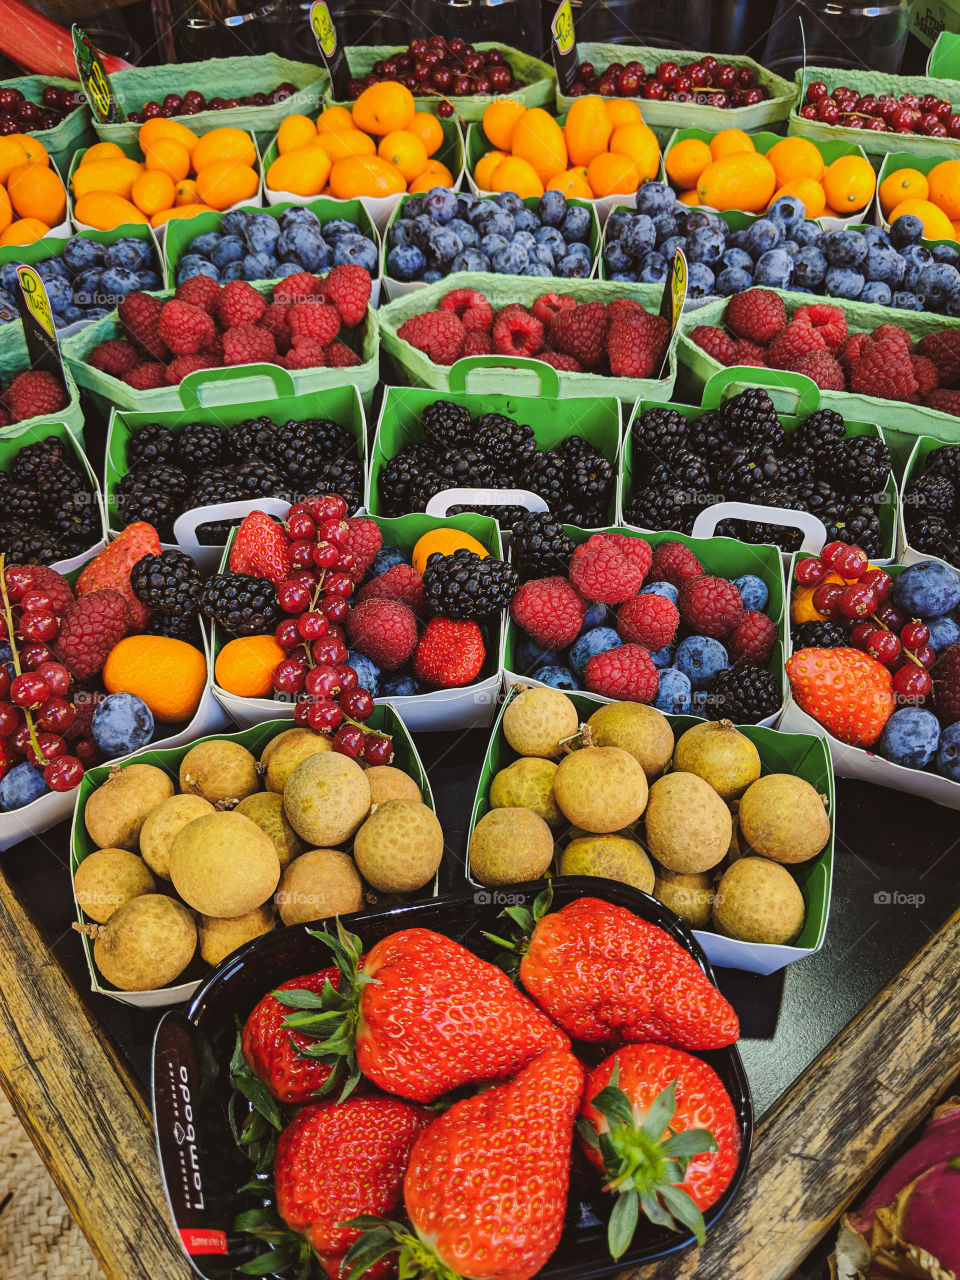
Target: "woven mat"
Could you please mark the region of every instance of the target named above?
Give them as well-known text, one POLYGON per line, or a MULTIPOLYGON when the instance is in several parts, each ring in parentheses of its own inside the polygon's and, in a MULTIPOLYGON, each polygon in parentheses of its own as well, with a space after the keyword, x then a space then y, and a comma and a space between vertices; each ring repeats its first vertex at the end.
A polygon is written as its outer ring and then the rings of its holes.
POLYGON ((103 1280, 103 1272, 5 1096, 0 1091, 0 1275, 5 1280, 103 1280))

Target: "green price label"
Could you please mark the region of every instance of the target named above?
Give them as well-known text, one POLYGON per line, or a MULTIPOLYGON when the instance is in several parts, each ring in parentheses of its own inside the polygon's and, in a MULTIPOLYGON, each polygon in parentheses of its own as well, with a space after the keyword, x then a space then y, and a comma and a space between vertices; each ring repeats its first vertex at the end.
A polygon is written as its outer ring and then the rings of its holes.
POLYGON ((337 49, 337 32, 327 5, 323 0, 316 0, 311 9, 311 24, 319 49, 325 58, 331 58, 337 49))
POLYGON ((42 279, 32 267, 22 266, 16 270, 25 301, 32 315, 47 333, 55 340, 56 332, 50 302, 42 279))
POLYGON ((573 50, 575 42, 574 24, 571 0, 564 0, 556 12, 551 27, 555 44, 559 52, 564 55, 568 54, 573 50))
POLYGON ((99 54, 80 27, 74 23, 72 31, 77 72, 93 114, 100 123, 115 123, 123 118, 109 79, 99 54))

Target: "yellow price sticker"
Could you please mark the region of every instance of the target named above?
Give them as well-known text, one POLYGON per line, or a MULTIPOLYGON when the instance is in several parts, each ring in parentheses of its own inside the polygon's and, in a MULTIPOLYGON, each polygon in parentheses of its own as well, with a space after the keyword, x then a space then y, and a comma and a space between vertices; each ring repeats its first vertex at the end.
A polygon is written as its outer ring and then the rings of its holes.
POLYGON ((575 40, 573 14, 570 0, 564 0, 556 12, 551 27, 555 43, 560 53, 566 55, 574 49, 575 40))
POLYGON ((51 337, 56 338, 55 324, 48 296, 43 281, 33 268, 26 266, 20 266, 17 272, 23 295, 32 314, 51 337))
POLYGON ((688 273, 686 259, 682 252, 678 250, 675 254, 672 268, 671 283, 673 322, 674 329, 678 323, 683 311, 687 291, 688 273))
POLYGON ((327 5, 323 0, 316 0, 311 9, 311 26, 320 49, 325 58, 331 58, 335 52, 337 47, 337 33, 327 5))

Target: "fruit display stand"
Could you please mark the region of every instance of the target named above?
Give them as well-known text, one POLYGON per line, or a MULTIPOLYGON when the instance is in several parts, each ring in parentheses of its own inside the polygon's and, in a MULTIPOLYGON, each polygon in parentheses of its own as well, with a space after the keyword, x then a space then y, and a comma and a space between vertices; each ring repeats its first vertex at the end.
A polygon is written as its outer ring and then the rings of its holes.
MULTIPOLYGON (((116 408, 111 412, 107 435, 104 481, 104 495, 109 533, 116 535, 125 526, 116 489, 127 471, 127 444, 139 429, 157 422, 176 436, 188 422, 214 423, 224 432, 237 423, 252 417, 268 416, 276 422, 313 417, 328 417, 348 429, 355 442, 366 475, 367 463, 365 417, 357 388, 353 385, 331 386, 322 391, 298 394, 288 371, 276 366, 259 366, 257 371, 274 385, 272 397, 213 406, 200 402, 199 391, 207 383, 191 374, 179 385, 180 408, 161 411, 135 412, 116 408)), ((263 508, 264 498, 245 502, 198 508, 181 514, 174 526, 177 541, 161 543, 164 549, 179 548, 193 557, 204 577, 216 571, 223 555, 223 545, 201 544, 196 536, 199 524, 242 515, 248 511, 263 508)), ((225 384, 231 381, 229 370, 217 370, 225 384)), ((289 502, 278 504, 285 514, 289 502)))
MULTIPOLYGON (((553 397, 614 396, 631 404, 640 397, 665 401, 671 398, 676 377, 675 336, 670 345, 665 375, 662 379, 614 378, 587 372, 559 372, 557 389, 541 368, 545 362, 518 357, 493 355, 462 358, 450 366, 435 365, 426 355, 398 336, 398 330, 407 318, 432 310, 449 291, 460 288, 477 289, 497 308, 516 301, 528 305, 557 284, 540 278, 501 276, 484 273, 460 272, 387 304, 379 310, 383 350, 390 358, 403 384, 429 387, 439 391, 466 390, 466 377, 472 373, 486 374, 482 382, 494 390, 523 395, 536 394, 530 374, 534 371, 553 397)), ((563 292, 582 302, 600 301, 606 303, 619 296, 633 299, 652 312, 659 312, 663 287, 580 280, 563 282, 563 292)))
MULTIPOLYGON (((596 448, 616 470, 620 452, 622 410, 620 402, 612 397, 598 397, 589 401, 558 399, 548 378, 544 376, 539 397, 494 394, 481 395, 452 390, 445 398, 468 409, 475 417, 487 413, 499 413, 531 427, 538 448, 547 451, 574 433, 580 435, 596 448)), ((420 423, 423 410, 438 399, 437 393, 416 388, 386 387, 371 451, 366 496, 366 509, 374 516, 383 515, 383 508, 379 488, 381 474, 389 460, 408 444, 424 439, 420 423)), ((613 495, 610 502, 610 520, 616 523, 616 501, 613 495)), ((476 501, 496 491, 475 490, 476 501)), ((502 501, 491 496, 490 501, 502 501)))
MULTIPOLYGON (((726 537, 694 538, 671 532, 641 533, 629 527, 612 527, 605 530, 583 530, 566 524, 564 530, 575 546, 583 544, 596 532, 619 533, 642 539, 654 548, 665 542, 680 542, 695 553, 707 573, 730 579, 750 574, 760 577, 770 593, 764 611, 776 625, 777 635, 768 666, 780 682, 784 700, 786 696, 786 681, 783 664, 787 655, 788 628, 783 567, 779 550, 773 546, 748 544, 726 537)), ((516 685, 538 686, 542 683, 520 668, 517 649, 524 633, 511 617, 507 623, 504 646, 504 683, 507 690, 516 685)), ((780 710, 760 721, 761 726, 773 726, 778 721, 780 710)), ((595 703, 602 704, 616 699, 589 694, 595 703)))
MULTIPOLYGON (((413 695, 384 696, 374 699, 377 707, 389 705, 401 716, 407 729, 413 732, 464 730, 488 725, 494 717, 499 697, 503 660, 504 622, 498 615, 489 623, 490 635, 485 662, 477 679, 467 686, 438 689, 413 695)), ((466 513, 443 518, 422 514, 410 514, 395 518, 374 517, 386 545, 395 546, 408 558, 418 540, 428 531, 445 528, 457 530, 475 537, 495 557, 502 558, 502 547, 498 523, 487 516, 466 513)), ((265 717, 282 715, 292 719, 293 703, 267 698, 242 697, 228 692, 214 683, 214 694, 237 725, 242 728, 260 723, 265 717)), ((216 623, 211 627, 214 662, 226 641, 222 629, 216 623)), ((227 572, 232 536, 223 553, 220 572, 227 572)))
MULTIPOLYGON (((751 370, 752 376, 747 380, 744 370, 724 369, 710 377, 705 386, 700 407, 693 407, 671 402, 671 407, 691 421, 722 404, 724 400, 742 390, 745 384, 764 387, 779 400, 791 397, 795 412, 777 412, 788 439, 802 421, 821 407, 822 393, 811 379, 787 371, 751 370)), ((627 521, 625 511, 635 491, 633 428, 638 417, 649 408, 661 407, 655 403, 640 401, 635 407, 624 437, 618 481, 618 522, 632 528, 642 528, 627 521)), ((875 559, 875 563, 888 564, 896 557, 899 502, 896 480, 891 473, 885 491, 885 501, 878 512, 883 540, 883 555, 875 559)), ((749 518, 743 511, 726 511, 731 503, 721 502, 703 510, 694 525, 694 536, 708 537, 719 520, 730 517, 749 518), (708 514, 711 522, 710 529, 706 530, 708 514)), ((886 439, 883 430, 869 422, 845 419, 847 438, 866 435, 886 439)), ((791 517, 805 514, 764 506, 762 520, 767 523, 781 523, 788 527, 799 527, 791 517)), ((816 542, 803 548, 816 553, 822 548, 825 530, 817 519, 816 542)), ((792 556, 783 552, 785 570, 790 568, 792 556)))
MULTIPOLYGON (((369 305, 359 336, 362 363, 345 370, 321 367, 298 370, 284 370, 278 365, 243 365, 199 371, 186 377, 181 385, 137 392, 126 383, 94 368, 86 362, 86 357, 103 341, 126 336, 115 311, 67 339, 63 345, 63 354, 76 379, 106 414, 113 407, 136 411, 153 412, 182 409, 181 388, 188 381, 199 404, 206 405, 240 403, 250 400, 267 398, 276 387, 278 377, 285 374, 292 382, 295 394, 303 394, 352 383, 357 388, 366 409, 370 407, 379 376, 379 329, 376 309, 369 305)), ((257 281, 252 285, 267 297, 272 297, 273 282, 257 281)), ((162 291, 155 294, 165 301, 173 296, 173 291, 162 291)))
MULTIPOLYGON (((0 326, 0 383, 5 385, 18 373, 30 368, 32 364, 25 339, 22 321, 16 321, 0 326)), ((57 420, 64 423, 78 442, 83 445, 84 415, 80 402, 78 389, 65 363, 64 375, 68 401, 67 406, 57 413, 57 420)), ((32 426, 46 419, 35 417, 30 417, 0 428, 0 439, 16 439, 32 426)))
MULTIPOLYGON (((449 99, 459 120, 465 123, 481 119, 486 107, 500 95, 522 103, 528 107, 550 107, 555 99, 556 75, 552 65, 516 48, 495 42, 477 40, 472 47, 481 54, 493 49, 501 51, 506 64, 521 83, 520 87, 502 95, 478 94, 453 96, 449 99)), ((373 45, 347 45, 345 53, 351 77, 361 80, 372 71, 375 63, 405 52, 405 47, 373 45)), ((416 110, 435 112, 445 97, 441 92, 426 94, 415 94, 416 110)), ((328 87, 326 97, 328 103, 350 106, 350 101, 336 99, 328 87)))
MULTIPOLYGON (((192 240, 201 235, 219 231, 225 214, 217 212, 205 212, 188 219, 173 219, 167 227, 163 255, 166 288, 175 289, 177 267, 192 240)), ((315 213, 322 225, 333 219, 347 219, 356 223, 362 234, 368 236, 379 249, 380 236, 365 206, 359 199, 350 201, 336 201, 325 197, 312 200, 305 207, 315 213)), ((241 211, 265 215, 279 220, 286 211, 295 206, 288 202, 264 206, 241 207, 241 211)), ((375 308, 380 304, 381 279, 371 277, 371 304, 375 308)))
MULTIPOLYGON (((836 800, 830 755, 821 738, 805 733, 783 733, 765 726, 739 726, 739 731, 752 741, 760 754, 763 773, 786 772, 802 778, 827 797, 832 836, 820 854, 809 862, 791 867, 803 895, 806 921, 796 942, 788 946, 739 941, 708 929, 691 931, 712 965, 769 975, 818 951, 824 946, 829 915, 834 859, 834 826, 836 819, 836 800)), ((491 734, 471 814, 469 834, 490 809, 489 792, 493 777, 519 757, 504 737, 502 719, 517 690, 507 694, 491 734)), ((569 693, 583 724, 597 709, 611 700, 584 693, 569 693)), ((667 715, 676 738, 700 721, 696 717, 680 715, 667 715)), ((482 889, 471 868, 468 854, 467 875, 471 883, 482 889)))
MULTIPOLYGON (((444 164, 453 176, 453 189, 459 188, 463 179, 465 149, 463 137, 457 120, 440 118, 440 122, 443 133, 443 141, 433 158, 444 164)), ((380 232, 383 232, 400 198, 400 193, 383 196, 357 196, 380 232)), ((263 188, 264 200, 267 205, 275 205, 283 203, 308 204, 317 196, 301 196, 294 193, 270 189, 264 180, 263 188)), ((275 135, 263 156, 263 175, 268 174, 271 164, 280 156, 275 135)), ((339 207, 344 202, 332 197, 323 197, 339 207)))
MULTIPOLYGON (((792 84, 748 57, 723 55, 722 62, 754 73, 757 86, 767 88, 770 96, 760 103, 734 108, 721 108, 693 102, 683 103, 651 100, 638 96, 633 99, 641 108, 644 120, 653 130, 662 144, 667 141, 681 117, 692 126, 714 132, 727 128, 738 128, 749 132, 785 120, 788 116, 797 91, 792 84)), ((664 61, 673 61, 682 67, 704 56, 687 50, 581 41, 576 46, 578 61, 591 63, 598 71, 613 63, 641 62, 648 71, 664 61)), ((566 94, 557 87, 556 107, 558 114, 566 113, 577 98, 566 94)))
MULTIPOLYGON (((63 118, 61 122, 50 129, 39 130, 30 134, 40 140, 61 172, 65 171, 75 150, 90 145, 95 139, 90 111, 87 104, 76 108, 63 118)), ((43 88, 50 87, 65 90, 79 91, 81 87, 78 81, 55 77, 28 75, 0 81, 0 89, 9 88, 19 90, 28 102, 41 103, 43 88)))
MULTIPOLYGON (((840 84, 850 87, 859 95, 888 93, 898 97, 905 93, 914 93, 920 96, 931 94, 951 102, 955 110, 960 106, 960 81, 922 76, 897 76, 879 72, 846 68, 808 66, 795 71, 797 94, 789 117, 788 134, 804 136, 814 141, 828 141, 832 139, 861 145, 869 157, 881 157, 889 152, 902 150, 904 135, 888 130, 883 132, 865 129, 856 129, 804 119, 799 113, 806 99, 806 89, 812 82, 821 81, 831 89, 840 84)), ((960 140, 915 134, 910 137, 909 147, 915 156, 936 156, 942 159, 960 158, 960 140)))
MULTIPOLYGON (((124 759, 120 764, 150 764, 162 769, 175 780, 182 760, 191 748, 205 741, 226 739, 244 746, 258 758, 267 744, 290 727, 288 720, 262 720, 240 732, 220 733, 217 726, 208 725, 170 741, 146 748, 124 759)), ((209 967, 196 955, 177 985, 147 991, 121 991, 110 984, 97 972, 90 938, 81 934, 93 992, 139 1008, 154 1009, 183 1003, 194 993, 209 971, 209 967)), ((421 789, 424 804, 435 809, 428 779, 415 746, 398 715, 389 706, 375 709, 370 721, 370 726, 392 735, 397 765, 411 776, 421 789)), ((97 848, 84 825, 84 811, 91 794, 108 779, 117 762, 112 761, 87 771, 75 793, 70 851, 70 873, 71 879, 82 861, 97 848)), ((73 895, 77 919, 84 920, 84 914, 73 895)))
MULTIPOLYGON (((397 219, 402 218, 404 205, 410 197, 403 194, 384 229, 379 262, 386 302, 426 288, 424 281, 401 281, 389 276, 387 267, 388 239, 390 228, 397 219)), ((600 225, 594 202, 568 197, 566 204, 590 209, 591 224, 588 241, 593 264, 589 279, 596 275, 602 239, 600 225)), ((523 207, 536 211, 540 197, 533 196, 524 198, 523 207)), ((479 198, 484 200, 496 200, 496 193, 484 193, 479 198)))
MULTIPOLYGON (((111 84, 122 112, 126 115, 152 100, 162 102, 167 94, 182 94, 190 89, 201 89, 207 98, 221 96, 229 99, 241 93, 245 96, 259 92, 268 94, 284 81, 294 85, 297 92, 278 103, 204 111, 177 118, 195 132, 204 133, 219 127, 233 127, 252 132, 259 143, 265 144, 290 112, 311 112, 321 103, 327 75, 317 64, 289 60, 270 53, 257 55, 221 58, 156 66, 131 67, 111 74, 111 84)), ((122 147, 136 143, 139 126, 122 120, 116 123, 93 122, 98 140, 115 142, 122 147)))
MULTIPOLYGON (((927 553, 916 550, 910 546, 905 517, 907 508, 905 496, 907 488, 911 481, 925 472, 928 457, 945 442, 932 436, 919 436, 904 468, 899 491, 897 530, 897 562, 906 567, 924 560, 936 559, 948 564, 951 562, 932 553, 927 553)), ((959 566, 951 565, 954 569, 959 566)))

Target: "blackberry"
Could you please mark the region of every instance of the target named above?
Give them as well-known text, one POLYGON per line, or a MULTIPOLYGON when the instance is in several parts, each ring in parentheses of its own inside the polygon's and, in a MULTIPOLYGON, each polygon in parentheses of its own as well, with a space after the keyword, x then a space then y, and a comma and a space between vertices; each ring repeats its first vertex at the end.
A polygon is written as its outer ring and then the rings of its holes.
POLYGON ((803 510, 820 518, 826 524, 831 521, 835 521, 838 515, 840 503, 839 497, 829 484, 818 479, 791 487, 795 498, 795 509, 803 510))
POLYGON ((423 411, 421 418, 421 426, 426 438, 441 450, 456 448, 464 444, 472 443, 474 438, 474 421, 468 409, 450 401, 438 400, 427 406, 423 411))
POLYGON ((258 635, 272 632, 282 616, 277 600, 276 590, 267 579, 236 573, 215 574, 203 584, 201 596, 201 607, 204 614, 215 621, 233 636, 258 635))
MULTIPOLYGON (((784 536, 788 531, 782 527, 760 522, 729 519, 718 522, 715 532, 719 536, 728 537, 753 545, 765 544, 770 545, 779 545, 778 538, 788 540, 784 536)), ((798 535, 797 546, 801 542, 798 535)))
POLYGON ((711 685, 707 702, 707 715, 710 720, 730 719, 734 724, 754 724, 776 713, 782 705, 782 693, 779 680, 770 671, 750 665, 739 665, 721 671, 711 685))
POLYGON ((660 487, 704 488, 711 482, 708 469, 700 457, 681 447, 668 450, 663 460, 653 469, 648 478, 648 485, 660 487))
POLYGON ((179 550, 165 550, 160 553, 145 556, 135 563, 130 574, 131 587, 137 598, 149 608, 168 614, 194 616, 199 611, 202 583, 199 571, 192 558, 179 550))
POLYGON ((727 448, 729 443, 721 414, 714 409, 701 414, 694 422, 688 424, 689 428, 685 447, 706 459, 714 457, 727 448))
POLYGON ((330 463, 355 455, 356 449, 352 438, 345 428, 328 419, 312 419, 301 422, 289 421, 278 429, 274 454, 270 460, 305 493, 311 492, 319 473, 330 463))
POLYGON ((794 649, 843 647, 849 645, 849 634, 843 626, 835 622, 827 620, 819 622, 809 622, 798 625, 792 632, 794 649))
POLYGON ((782 445, 785 433, 769 394, 761 388, 750 388, 724 402, 720 411, 722 423, 730 439, 750 449, 759 449, 766 445, 777 449, 782 445))
POLYGON ((449 488, 461 487, 490 488, 499 487, 497 473, 493 466, 477 448, 466 445, 456 450, 447 450, 439 458, 434 469, 446 481, 449 488))
POLYGON ((227 431, 224 443, 228 456, 238 462, 245 462, 254 457, 259 457, 266 461, 273 461, 276 448, 277 428, 271 419, 265 416, 243 420, 233 426, 227 431))
POLYGON ((251 460, 239 466, 236 471, 236 482, 244 496, 257 497, 275 496, 281 498, 291 498, 290 485, 276 468, 267 463, 256 460, 251 460))
POLYGON ((608 513, 605 505, 596 504, 584 508, 580 508, 570 501, 566 501, 556 508, 554 513, 559 521, 563 524, 568 524, 583 528, 598 528, 608 523, 608 513))
POLYGON ((102 528, 99 513, 90 496, 84 493, 77 493, 52 512, 49 518, 49 526, 59 542, 61 557, 71 556, 87 549, 102 537, 102 528))
POLYGON ((363 466, 356 457, 344 457, 329 462, 324 466, 310 491, 310 495, 317 493, 335 493, 341 496, 347 505, 348 513, 355 513, 364 503, 364 479, 363 466))
POLYGON ((881 438, 867 436, 859 436, 827 445, 822 454, 823 464, 819 471, 841 495, 864 495, 874 493, 882 493, 886 486, 891 470, 891 456, 888 446, 881 438))
POLYGON ((157 612, 150 617, 145 628, 146 634, 168 637, 202 646, 199 617, 196 613, 188 615, 157 612))
POLYGON ((413 482, 418 479, 422 470, 434 461, 433 451, 424 442, 415 442, 404 447, 385 465, 380 474, 378 486, 380 501, 387 516, 396 516, 413 509, 410 503, 410 489, 413 482))
POLYGON ((14 520, 24 525, 36 524, 42 522, 44 513, 43 504, 35 488, 28 484, 14 482, 4 485, 2 502, 4 518, 14 520))
POLYGON ((22 564, 32 563, 51 564, 60 558, 57 543, 50 532, 37 526, 27 526, 16 520, 0 520, 0 551, 4 552, 11 563, 22 564))
POLYGON ((553 576, 566 576, 575 545, 566 534, 560 521, 548 512, 531 512, 526 514, 512 526, 511 558, 516 564, 522 578, 529 579, 553 576))
POLYGON ((531 461, 525 477, 525 487, 542 497, 551 509, 560 507, 567 498, 567 476, 563 461, 557 452, 539 452, 531 461))
POLYGON ((778 459, 779 466, 778 483, 785 486, 790 487, 815 479, 815 470, 813 461, 808 455, 800 453, 794 454, 788 452, 778 459))
POLYGON ((162 464, 149 469, 139 468, 123 477, 117 486, 116 497, 117 510, 124 525, 143 520, 153 525, 163 541, 173 541, 172 525, 175 519, 185 508, 185 501, 189 488, 189 479, 183 471, 171 465, 162 464))
POLYGON ((26 446, 20 450, 13 461, 10 474, 21 483, 36 486, 41 477, 66 464, 66 448, 63 441, 54 436, 50 436, 42 440, 26 446))
POLYGON ((645 411, 635 420, 632 430, 634 445, 639 460, 647 466, 651 460, 659 461, 669 449, 687 445, 690 425, 685 417, 676 410, 666 407, 657 407, 645 411))
POLYGON ((770 448, 762 450, 754 459, 748 452, 741 452, 734 455, 725 472, 720 478, 720 486, 727 497, 737 500, 752 501, 759 501, 762 493, 779 479, 779 462, 770 448))
POLYGON ((845 424, 842 415, 832 409, 820 409, 801 422, 790 437, 789 448, 792 453, 817 456, 828 444, 841 441, 845 438, 845 424))
POLYGON ((478 503, 474 504, 456 504, 448 508, 447 515, 454 515, 467 513, 484 515, 497 521, 502 528, 509 528, 526 513, 526 508, 518 505, 488 505, 478 503))
POLYGON ((858 503, 841 507, 835 523, 827 526, 828 541, 839 540, 861 547, 869 559, 875 559, 882 554, 882 534, 880 522, 876 510, 858 503))
POLYGON ((701 506, 709 505, 709 501, 697 502, 699 495, 694 492, 673 487, 659 487, 647 486, 639 491, 627 506, 625 514, 628 522, 641 528, 653 531, 673 530, 679 532, 689 532, 701 506))
POLYGON ((935 474, 944 476, 950 480, 956 485, 960 485, 960 445, 945 445, 939 447, 931 452, 927 459, 927 471, 935 474))
POLYGON ((186 500, 185 509, 189 509, 239 500, 245 496, 237 477, 237 466, 222 465, 205 469, 197 478, 186 500))
POLYGON ((151 466, 168 458, 172 463, 176 448, 176 441, 168 429, 160 424, 148 424, 137 431, 128 439, 126 450, 127 468, 132 469, 142 466, 151 466))
POLYGON ((240 520, 208 522, 198 526, 196 533, 199 544, 206 546, 224 546, 229 539, 231 531, 239 526, 240 520))
POLYGON ((477 421, 473 437, 473 443, 500 475, 515 485, 522 477, 525 469, 538 450, 532 428, 500 413, 489 413, 481 416, 477 421))
POLYGON ((446 556, 436 553, 429 557, 423 575, 424 598, 429 612, 460 620, 476 620, 490 617, 508 606, 519 585, 519 576, 511 565, 492 556, 482 557, 466 548, 461 548, 446 556))
POLYGON ((584 508, 599 504, 608 497, 613 483, 613 468, 610 462, 590 445, 587 450, 572 456, 565 456, 564 460, 567 466, 567 485, 570 498, 574 505, 584 508))
POLYGON ((410 485, 408 495, 408 510, 415 512, 424 512, 431 498, 445 489, 450 487, 434 466, 428 466, 420 469, 410 485))
POLYGON ((919 513, 907 527, 908 540, 911 547, 918 551, 941 558, 955 565, 960 565, 960 544, 954 531, 942 520, 936 516, 919 513))
POLYGON ((929 471, 909 483, 904 493, 903 500, 904 515, 909 525, 912 513, 932 515, 945 519, 952 515, 956 506, 956 489, 952 482, 944 475, 929 471))
POLYGON ((86 476, 78 469, 63 462, 62 464, 37 476, 33 483, 41 502, 49 509, 55 511, 65 504, 71 503, 81 493, 85 504, 90 505, 93 501, 93 494, 86 476))
POLYGON ((196 422, 186 424, 176 439, 177 462, 187 470, 218 464, 221 460, 224 451, 223 434, 215 423, 205 423, 196 422))

